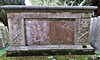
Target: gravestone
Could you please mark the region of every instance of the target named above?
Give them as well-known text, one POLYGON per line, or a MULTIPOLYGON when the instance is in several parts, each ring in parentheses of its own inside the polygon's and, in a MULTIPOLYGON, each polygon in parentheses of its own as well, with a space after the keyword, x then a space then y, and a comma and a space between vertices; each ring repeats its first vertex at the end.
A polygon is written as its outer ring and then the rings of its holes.
POLYGON ((93 50, 89 43, 89 37, 91 14, 97 7, 93 6, 30 6, 12 5, 7 5, 5 6, 1 6, 1 8, 5 10, 7 13, 8 22, 9 30, 9 35, 11 46, 7 49, 7 53, 12 53, 18 51, 26 51, 43 50, 93 50), (82 47, 85 46, 86 46, 86 48, 82 47))
POLYGON ((94 48, 95 50, 99 50, 100 52, 100 16, 96 17, 91 18, 91 25, 90 30, 91 28, 90 33, 90 43, 94 48))
POLYGON ((4 24, 0 22, 0 49, 1 49, 9 45, 9 39, 8 34, 8 30, 6 26, 4 26, 4 24))
POLYGON ((3 49, 4 46, 3 45, 2 38, 0 36, 0 49, 3 49))

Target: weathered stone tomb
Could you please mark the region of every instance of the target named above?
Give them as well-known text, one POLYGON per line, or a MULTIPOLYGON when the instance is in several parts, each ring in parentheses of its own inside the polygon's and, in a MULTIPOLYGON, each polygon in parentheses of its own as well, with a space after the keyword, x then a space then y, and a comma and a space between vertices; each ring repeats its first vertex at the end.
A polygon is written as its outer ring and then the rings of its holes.
POLYGON ((33 6, 9 5, 4 5, 6 6, 1 6, 7 13, 8 22, 9 30, 10 43, 11 45, 7 50, 7 52, 18 51, 41 50, 57 50, 61 49, 70 50, 93 50, 89 43, 89 37, 91 14, 97 7, 93 6, 33 6), (81 46, 86 45, 87 47, 88 48, 84 48, 81 46))

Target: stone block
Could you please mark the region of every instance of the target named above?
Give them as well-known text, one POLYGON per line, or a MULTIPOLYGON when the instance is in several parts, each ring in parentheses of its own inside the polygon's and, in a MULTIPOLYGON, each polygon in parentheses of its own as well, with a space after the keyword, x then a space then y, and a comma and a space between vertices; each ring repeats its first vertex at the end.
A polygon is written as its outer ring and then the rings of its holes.
MULTIPOLYGON (((78 7, 74 6, 66 7, 62 7, 58 6, 58 7, 53 6, 53 7, 46 6, 41 7, 43 6, 38 7, 36 6, 6 6, 5 9, 7 12, 8 17, 7 15, 9 26, 8 24, 9 28, 10 40, 11 45, 7 50, 7 52, 18 51, 22 50, 20 51, 40 50, 53 50, 51 49, 57 50, 61 50, 65 49, 66 50, 93 50, 93 49, 89 44, 89 34, 90 22, 90 18, 91 12, 97 8, 97 7, 88 7, 81 6, 78 7), (82 45, 87 45, 87 48, 82 48, 82 45), (8 9, 10 10, 7 10, 8 9)), ((3 5, 2 7, 4 7, 3 5)))
POLYGON ((82 18, 89 18, 93 15, 91 13, 82 13, 82 18))

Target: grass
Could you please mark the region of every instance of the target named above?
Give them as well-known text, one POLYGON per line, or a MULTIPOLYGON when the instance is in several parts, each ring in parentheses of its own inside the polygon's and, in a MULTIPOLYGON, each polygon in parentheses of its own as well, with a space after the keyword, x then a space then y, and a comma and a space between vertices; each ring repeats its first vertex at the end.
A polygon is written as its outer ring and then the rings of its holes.
MULTIPOLYGON (((89 55, 66 55, 52 56, 19 56, 7 57, 6 55, 6 51, 7 47, 5 47, 5 48, 0 50, 0 60, 50 60, 54 59, 59 60, 67 60, 71 59, 82 60, 86 60, 86 58, 89 60, 91 60, 91 57, 93 56, 89 55)), ((96 59, 96 60, 100 60, 100 59, 96 59)))
POLYGON ((53 56, 53 58, 47 58, 51 56, 24 56, 12 57, 7 57, 3 55, 3 56, 0 57, 0 60, 49 60, 53 59, 60 60, 67 60, 71 59, 82 60, 86 60, 86 58, 90 58, 92 56, 90 55, 69 55, 57 56, 53 56))
POLYGON ((6 54, 6 49, 8 48, 8 46, 0 50, 0 56, 2 56, 5 52, 6 54))

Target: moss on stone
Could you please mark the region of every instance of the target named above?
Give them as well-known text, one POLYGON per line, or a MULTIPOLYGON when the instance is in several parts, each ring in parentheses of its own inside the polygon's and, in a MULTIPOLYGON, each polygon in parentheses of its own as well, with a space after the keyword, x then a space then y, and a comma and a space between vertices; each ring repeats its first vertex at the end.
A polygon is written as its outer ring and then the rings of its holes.
POLYGON ((83 48, 87 48, 87 46, 86 45, 82 45, 83 48))
POLYGON ((53 55, 51 56, 56 55, 93 55, 94 53, 94 51, 90 51, 76 50, 37 50, 33 51, 17 51, 13 53, 11 52, 13 54, 7 54, 7 56, 46 56, 53 55))

